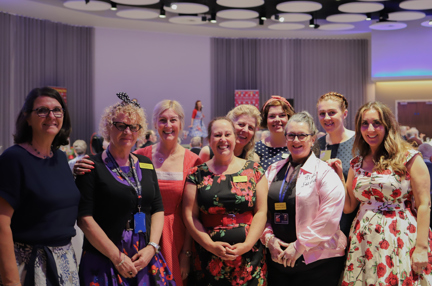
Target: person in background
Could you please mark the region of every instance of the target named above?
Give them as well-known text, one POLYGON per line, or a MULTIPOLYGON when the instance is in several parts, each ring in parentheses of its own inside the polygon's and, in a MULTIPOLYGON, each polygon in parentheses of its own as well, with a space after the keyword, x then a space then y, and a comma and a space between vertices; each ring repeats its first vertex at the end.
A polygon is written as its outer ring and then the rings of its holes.
POLYGON ((69 144, 67 139, 71 131, 71 123, 67 107, 59 93, 54 89, 47 87, 33 89, 26 98, 23 106, 19 113, 16 123, 16 131, 14 135, 14 145, 4 151, 0 158, 0 284, 6 286, 31 285, 79 285, 78 273, 74 250, 71 244, 71 239, 75 234, 74 225, 77 217, 80 194, 75 184, 64 153, 59 150, 59 146, 69 144))
POLYGON ((202 147, 202 141, 200 137, 193 137, 190 142, 190 147, 191 147, 190 151, 198 155, 199 155, 200 152, 202 147))
POLYGON ((191 124, 189 128, 188 136, 193 138, 194 137, 206 138, 207 136, 207 131, 203 121, 204 115, 202 112, 202 104, 200 100, 196 100, 195 107, 193 111, 191 120, 191 124))
POLYGON ((73 168, 76 162, 81 159, 86 155, 87 147, 87 145, 85 141, 83 140, 76 140, 73 144, 73 149, 76 157, 68 162, 70 168, 73 173, 73 168))
POLYGON ((145 143, 140 147, 143 148, 144 148, 148 146, 152 145, 156 143, 157 139, 156 133, 152 130, 147 130, 145 134, 145 143))
POLYGON ((324 162, 316 157, 312 151, 317 132, 312 116, 304 111, 291 116, 285 128, 287 143, 290 155, 287 159, 276 162, 269 167, 266 173, 269 185, 268 209, 269 209, 266 228, 261 236, 261 242, 270 250, 267 259, 269 285, 279 285, 282 281, 286 281, 287 285, 298 286, 310 285, 337 286, 342 272, 345 260, 344 256, 347 243, 346 236, 341 232, 339 224, 344 204, 344 187, 337 174, 324 162))
MULTIPOLYGON (((196 268, 195 285, 266 285, 266 271, 264 250, 259 238, 266 222, 267 204, 267 182, 265 178, 263 168, 257 163, 251 160, 245 160, 235 156, 236 134, 234 125, 229 118, 216 118, 209 123, 209 143, 214 153, 214 157, 200 166, 191 169, 186 182, 183 207, 183 214, 187 228, 196 242, 196 249, 198 254, 195 264, 196 268)), ((253 136, 249 139, 253 142, 253 136)))
MULTIPOLYGON (((254 147, 255 143, 254 139, 257 128, 260 124, 261 120, 260 112, 255 106, 251 105, 244 104, 238 106, 234 108, 228 112, 227 116, 233 123, 235 128, 236 136, 236 142, 234 152, 234 156, 244 159, 257 161, 259 160, 258 156, 254 152, 254 147)), ((206 146, 201 149, 200 156, 203 163, 213 158, 213 151, 210 146, 206 146)))
MULTIPOLYGON (((432 265, 429 261, 432 256, 430 248, 432 235, 429 227, 430 213, 430 181, 427 167, 417 151, 401 138, 398 124, 392 112, 385 104, 378 102, 368 102, 359 109, 355 117, 355 137, 353 154, 359 154, 350 161, 350 168, 345 186, 346 192, 344 212, 351 213, 359 204, 359 209, 350 232, 350 245, 344 272, 342 285, 432 285, 432 265)), ((342 181, 344 180, 342 163, 337 159, 332 159, 331 166, 336 169, 342 181)))
POLYGON ((269 136, 255 144, 255 153, 258 155, 260 163, 265 170, 273 163, 288 158, 289 155, 284 134, 284 129, 290 117, 294 114, 294 110, 290 104, 285 98, 278 96, 272 96, 264 105, 261 110, 261 116, 262 118, 261 127, 269 129, 270 135, 269 136))
MULTIPOLYGON (((419 137, 419 132, 417 128, 413 127, 409 129, 408 129, 406 133, 407 141, 409 143, 414 147, 416 148, 420 146, 422 144, 422 140, 420 136, 419 137)), ((423 134, 422 134, 423 136, 425 135, 423 134)))

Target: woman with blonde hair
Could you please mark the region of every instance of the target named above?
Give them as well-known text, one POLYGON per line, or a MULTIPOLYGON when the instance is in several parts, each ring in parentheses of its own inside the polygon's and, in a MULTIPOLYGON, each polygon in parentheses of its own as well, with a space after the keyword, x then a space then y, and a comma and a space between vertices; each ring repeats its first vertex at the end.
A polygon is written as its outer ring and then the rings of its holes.
MULTIPOLYGON (((254 146, 255 142, 254 139, 257 128, 261 122, 261 116, 259 110, 255 106, 243 104, 238 106, 234 108, 228 112, 227 116, 234 124, 236 135, 236 145, 234 151, 234 155, 239 158, 258 161, 259 159, 255 153, 254 155, 254 146)), ((208 146, 206 146, 201 149, 200 157, 203 163, 213 158, 213 150, 208 146)))
MULTIPOLYGON (((358 110, 355 119, 356 132, 353 153, 359 155, 351 160, 346 186, 344 213, 351 213, 359 204, 359 209, 350 231, 350 245, 342 285, 432 285, 432 254, 430 248, 432 234, 429 228, 430 202, 429 188, 430 184, 428 169, 418 152, 402 139, 397 121, 388 107, 379 102, 368 102, 358 110)), ((340 159, 329 162, 337 171, 342 180, 344 180, 340 159)))

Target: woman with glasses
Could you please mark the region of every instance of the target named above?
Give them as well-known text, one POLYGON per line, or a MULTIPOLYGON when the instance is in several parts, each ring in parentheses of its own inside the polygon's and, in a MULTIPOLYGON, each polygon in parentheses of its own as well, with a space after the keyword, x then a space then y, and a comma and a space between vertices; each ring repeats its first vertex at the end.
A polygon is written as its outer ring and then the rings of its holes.
POLYGON ((285 127, 287 145, 290 155, 287 159, 272 164, 265 173, 269 183, 268 208, 268 217, 266 227, 261 237, 261 241, 269 250, 270 254, 267 258, 268 274, 268 285, 276 285, 282 281, 287 281, 291 285, 317 285, 334 286, 338 284, 345 260, 344 255, 347 242, 346 237, 339 229, 339 222, 342 214, 344 203, 344 187, 338 176, 328 164, 317 158, 311 150, 314 143, 317 131, 313 119, 309 113, 304 111, 292 116, 285 127))
POLYGON ((155 169, 150 159, 144 156, 131 154, 131 150, 138 140, 143 140, 147 125, 144 111, 136 101, 130 100, 127 94, 119 93, 119 97, 122 101, 106 109, 102 117, 100 125, 100 131, 102 135, 109 143, 106 150, 90 158, 94 163, 94 171, 78 177, 76 183, 81 193, 78 224, 85 234, 85 238, 79 272, 81 285, 175 285, 172 274, 166 266, 165 260, 159 251, 159 242, 162 232, 164 221, 164 209, 156 175, 155 169))
POLYGON ((29 93, 19 114, 16 123, 16 132, 14 136, 14 145, 3 152, 0 159, 0 285, 79 285, 77 265, 71 239, 75 234, 74 225, 77 217, 80 194, 76 187, 65 154, 59 150, 59 146, 68 144, 68 139, 71 129, 71 125, 68 110, 60 94, 54 89, 46 87, 34 89, 29 93))

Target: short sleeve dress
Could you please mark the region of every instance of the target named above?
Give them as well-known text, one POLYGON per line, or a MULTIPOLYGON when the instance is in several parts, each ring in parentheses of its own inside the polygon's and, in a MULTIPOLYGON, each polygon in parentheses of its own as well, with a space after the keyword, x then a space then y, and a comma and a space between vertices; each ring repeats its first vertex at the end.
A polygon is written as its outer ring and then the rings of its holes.
MULTIPOLYGON (((412 210, 412 203, 413 193, 411 188, 410 175, 408 174, 403 178, 398 174, 389 169, 382 172, 369 173, 361 169, 363 158, 358 156, 351 160, 351 166, 354 170, 353 193, 360 202, 359 210, 350 231, 350 245, 343 279, 342 286, 373 285, 432 285, 432 254, 429 247, 428 256, 430 261, 424 271, 419 275, 413 271, 410 259, 415 248, 417 233, 417 223, 416 214, 412 210)), ((406 156, 405 164, 416 155, 418 151, 409 151, 406 156)), ((432 234, 429 230, 429 245, 431 245, 432 234)))
MULTIPOLYGON (((200 216, 225 215, 230 214, 237 215, 247 212, 253 212, 256 200, 256 185, 264 174, 264 170, 257 162, 247 161, 242 169, 237 173, 226 175, 217 175, 211 172, 205 163, 191 169, 186 181, 197 185, 197 200, 200 211, 200 216), (246 176, 248 180, 235 180, 240 176, 246 176)), ((194 262, 196 285, 212 286, 217 285, 266 285, 266 278, 267 268, 265 262, 264 248, 259 239, 251 250, 233 261, 223 260, 209 252, 198 244, 196 244, 198 254, 194 262)), ((241 223, 235 223, 229 227, 224 225, 206 228, 208 235, 215 241, 227 242, 232 245, 245 241, 250 225, 241 223)))
POLYGON ((193 123, 192 127, 189 128, 188 136, 193 137, 202 137, 206 138, 208 134, 205 126, 203 120, 203 116, 202 111, 197 111, 199 110, 194 109, 192 117, 193 119, 193 123))

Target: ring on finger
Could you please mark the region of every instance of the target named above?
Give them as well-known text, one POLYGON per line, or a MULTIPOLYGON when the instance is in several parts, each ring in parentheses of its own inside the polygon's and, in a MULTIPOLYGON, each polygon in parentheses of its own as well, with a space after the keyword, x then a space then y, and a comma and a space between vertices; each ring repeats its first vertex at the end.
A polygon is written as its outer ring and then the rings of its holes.
POLYGON ((132 270, 131 272, 130 270, 129 275, 131 275, 132 277, 133 273, 132 270))

